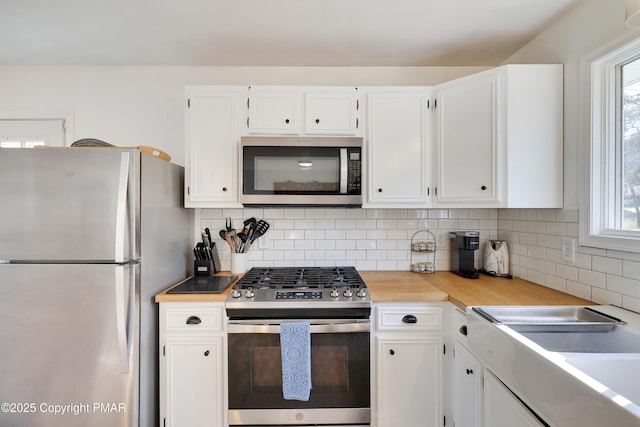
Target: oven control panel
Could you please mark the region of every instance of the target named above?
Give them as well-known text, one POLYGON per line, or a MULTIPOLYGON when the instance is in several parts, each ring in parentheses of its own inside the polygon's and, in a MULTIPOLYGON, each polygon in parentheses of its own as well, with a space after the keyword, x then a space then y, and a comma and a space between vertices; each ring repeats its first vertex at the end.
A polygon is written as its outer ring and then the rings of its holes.
POLYGON ((297 300, 318 299, 322 299, 322 292, 316 291, 277 291, 276 294, 276 300, 289 300, 293 299, 297 300))

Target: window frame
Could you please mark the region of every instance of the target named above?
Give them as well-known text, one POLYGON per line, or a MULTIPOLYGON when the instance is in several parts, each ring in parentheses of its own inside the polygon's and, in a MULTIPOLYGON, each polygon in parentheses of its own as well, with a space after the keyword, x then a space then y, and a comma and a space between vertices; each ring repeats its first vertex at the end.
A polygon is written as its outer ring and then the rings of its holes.
POLYGON ((610 44, 581 59, 581 81, 582 87, 580 100, 582 121, 580 139, 581 154, 580 165, 582 171, 580 175, 582 184, 580 194, 581 200, 580 205, 579 244, 584 246, 629 252, 640 253, 640 230, 622 230, 619 218, 621 203, 621 195, 617 190, 620 186, 621 156, 616 155, 621 146, 621 123, 617 123, 621 112, 621 87, 617 84, 621 76, 621 66, 634 60, 640 58, 640 38, 636 32, 625 34, 610 44))

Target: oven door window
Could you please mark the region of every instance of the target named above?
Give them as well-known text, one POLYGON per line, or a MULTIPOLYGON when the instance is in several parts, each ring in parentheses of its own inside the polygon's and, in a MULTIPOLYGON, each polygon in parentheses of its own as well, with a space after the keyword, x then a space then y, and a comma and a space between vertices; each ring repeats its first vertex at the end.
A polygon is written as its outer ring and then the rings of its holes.
POLYGON ((364 332, 351 333, 311 334, 311 356, 312 388, 308 402, 283 399, 280 339, 279 334, 228 334, 229 357, 229 409, 285 409, 308 408, 368 408, 370 404, 370 378, 369 332, 364 332))
POLYGON ((245 194, 339 194, 341 173, 340 148, 312 147, 243 147, 243 181, 245 194))

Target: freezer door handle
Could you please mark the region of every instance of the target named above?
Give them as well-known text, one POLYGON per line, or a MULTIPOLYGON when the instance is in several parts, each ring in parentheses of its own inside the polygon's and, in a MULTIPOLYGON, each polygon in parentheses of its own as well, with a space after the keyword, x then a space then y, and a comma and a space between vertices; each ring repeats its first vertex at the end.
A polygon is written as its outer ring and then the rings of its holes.
POLYGON ((131 318, 127 309, 127 302, 129 298, 125 291, 127 280, 127 272, 130 266, 120 266, 116 268, 115 287, 115 305, 118 348, 120 359, 121 373, 129 373, 129 359, 131 328, 130 322, 131 318))
POLYGON ((124 262, 126 240, 127 206, 127 197, 129 174, 129 169, 130 159, 129 152, 122 152, 121 157, 119 179, 117 197, 115 236, 115 262, 124 262))

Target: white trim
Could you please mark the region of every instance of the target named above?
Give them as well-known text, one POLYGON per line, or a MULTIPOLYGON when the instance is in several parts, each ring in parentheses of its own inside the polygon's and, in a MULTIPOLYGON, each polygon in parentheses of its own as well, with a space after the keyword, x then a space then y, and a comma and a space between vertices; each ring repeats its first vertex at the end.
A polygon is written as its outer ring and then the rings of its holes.
POLYGON ((47 120, 58 119, 64 121, 64 133, 65 137, 64 142, 64 146, 70 146, 75 140, 74 130, 75 128, 75 115, 73 111, 62 112, 58 111, 23 110, 16 110, 0 109, 0 120, 47 120))
POLYGON ((609 142, 616 141, 617 133, 616 119, 617 107, 616 103, 617 95, 616 79, 619 64, 629 59, 631 53, 640 54, 640 39, 637 32, 627 32, 608 45, 582 58, 580 62, 580 107, 580 176, 585 185, 579 189, 580 201, 579 245, 630 252, 640 252, 640 232, 616 229, 609 227, 618 210, 616 205, 618 197, 609 190, 615 185, 615 171, 609 167, 616 159, 616 145, 609 142))

